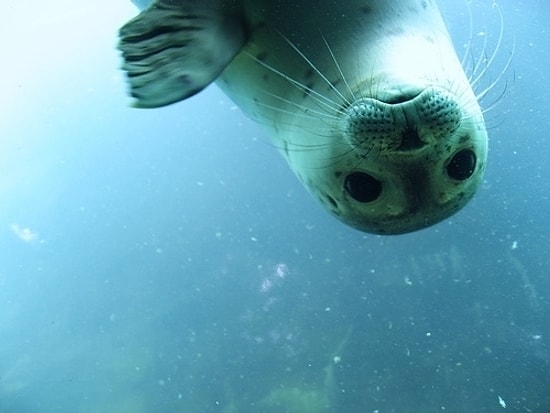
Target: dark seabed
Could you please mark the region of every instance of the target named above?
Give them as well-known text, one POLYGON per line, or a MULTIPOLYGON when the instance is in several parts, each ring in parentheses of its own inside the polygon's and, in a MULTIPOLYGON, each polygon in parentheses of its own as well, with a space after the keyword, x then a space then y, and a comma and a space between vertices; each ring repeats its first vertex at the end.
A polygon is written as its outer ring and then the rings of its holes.
MULTIPOLYGON (((67 0, 51 4, 34 0, 5 5, 0 41, 3 58, 0 103, 0 413, 420 413, 510 412, 550 413, 550 143, 548 133, 550 106, 550 6, 544 1, 498 1, 504 17, 504 37, 494 63, 486 70, 480 89, 497 79, 514 48, 513 64, 483 102, 490 135, 490 155, 485 184, 472 203, 450 220, 418 233, 394 237, 372 236, 347 228, 328 215, 302 187, 267 139, 262 127, 247 120, 215 86, 187 101, 155 111, 131 109, 115 46, 117 28, 136 12, 128 0, 98 0, 89 5, 67 0)), ((487 1, 473 1, 473 56, 479 61, 486 37, 489 54, 495 47, 501 27, 497 11, 487 1)), ((467 2, 459 1, 442 9, 461 56, 470 33, 467 2)))

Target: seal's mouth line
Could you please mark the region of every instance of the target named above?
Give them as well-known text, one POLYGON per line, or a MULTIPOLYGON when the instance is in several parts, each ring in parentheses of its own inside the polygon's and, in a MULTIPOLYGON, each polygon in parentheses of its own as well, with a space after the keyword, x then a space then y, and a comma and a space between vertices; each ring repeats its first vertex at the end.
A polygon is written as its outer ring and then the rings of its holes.
POLYGON ((386 91, 382 96, 377 96, 375 99, 383 103, 388 104, 398 104, 406 102, 414 99, 427 89, 411 91, 408 92, 396 91, 396 93, 390 93, 386 95, 386 91))
POLYGON ((434 85, 427 85, 419 87, 409 85, 407 86, 400 86, 390 89, 380 90, 370 98, 385 104, 394 105, 408 102, 417 98, 421 95, 425 95, 431 93, 441 93, 454 95, 453 91, 447 89, 443 87, 434 85))
POLYGON ((385 82, 376 82, 367 86, 364 85, 368 82, 364 82, 359 85, 363 88, 358 91, 353 90, 353 96, 358 97, 354 100, 371 99, 387 104, 397 104, 406 102, 415 98, 426 91, 439 87, 434 85, 428 84, 400 83, 394 83, 389 85, 385 82), (366 94, 365 91, 369 91, 366 94))

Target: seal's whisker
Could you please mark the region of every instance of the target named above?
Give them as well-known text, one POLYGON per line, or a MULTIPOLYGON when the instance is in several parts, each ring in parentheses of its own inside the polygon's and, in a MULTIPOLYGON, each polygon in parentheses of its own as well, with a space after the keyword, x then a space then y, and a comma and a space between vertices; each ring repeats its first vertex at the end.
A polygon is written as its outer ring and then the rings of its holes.
MULTIPOLYGON (((337 117, 307 108, 304 109, 303 107, 295 103, 279 97, 277 96, 273 96, 291 105, 297 107, 302 110, 298 113, 290 109, 282 109, 278 106, 256 101, 255 104, 271 110, 275 112, 288 115, 292 115, 292 119, 304 119, 318 121, 323 123, 326 127, 331 127, 333 122, 337 119, 337 117)), ((294 126, 298 129, 300 128, 294 124, 296 122, 290 122, 290 121, 285 123, 289 126, 294 126)), ((279 125, 286 122, 278 121, 279 125)))
MULTIPOLYGON (((283 139, 284 145, 272 145, 276 148, 280 150, 284 150, 286 152, 303 152, 315 150, 323 150, 330 147, 334 149, 334 142, 317 144, 308 144, 292 142, 283 139)), ((325 138, 330 137, 330 134, 325 135, 323 134, 312 132, 312 135, 321 137, 325 138)), ((341 146, 345 147, 348 154, 350 151, 349 145, 342 144, 341 146)), ((291 125, 295 127, 297 125, 291 125)), ((336 155, 339 157, 341 155, 336 155)), ((350 149, 353 150, 354 148, 350 149)))
MULTIPOLYGON (((344 74, 339 63, 338 62, 334 54, 332 49, 329 44, 326 38, 321 34, 321 38, 322 38, 337 69, 353 101, 357 100, 347 80, 347 78, 344 74)), ((348 100, 346 98, 345 102, 349 105, 350 104, 348 100)))
MULTIPOLYGON (((329 147, 334 146, 332 142, 305 144, 300 144, 295 142, 291 142, 285 139, 279 140, 267 139, 270 146, 278 150, 286 152, 296 152, 319 151, 324 150, 329 147), (279 144, 275 142, 284 142, 284 144, 279 144)), ((283 131, 292 132, 302 131, 302 128, 293 123, 287 122, 278 122, 279 129, 283 131)), ((316 133, 310 130, 308 132, 312 135, 326 138, 331 136, 327 131, 327 134, 316 133)), ((261 124, 264 124, 269 127, 272 124, 265 122, 263 118, 257 118, 256 121, 261 124)), ((272 120, 268 118, 267 120, 272 120)))
MULTIPOLYGON (((360 152, 357 147, 353 146, 346 146, 344 151, 331 157, 325 159, 331 162, 324 165, 324 167, 330 167, 338 164, 341 159, 346 157, 354 152, 356 154, 357 162, 354 163, 352 169, 359 169, 359 166, 374 152, 374 148, 370 148, 364 151, 360 152)), ((379 158, 380 154, 378 153, 373 159, 379 158)))
MULTIPOLYGON (((321 122, 326 128, 334 128, 334 122, 339 120, 338 116, 325 113, 320 111, 316 111, 308 107, 303 106, 274 94, 264 91, 262 92, 301 110, 297 112, 290 109, 283 109, 279 106, 270 104, 254 99, 246 98, 246 100, 258 106, 272 110, 272 111, 286 115, 291 115, 292 119, 303 119, 311 121, 321 122)), ((284 121, 285 117, 278 119, 277 124, 280 130, 292 131, 303 130, 302 126, 297 125, 295 121, 284 121)), ((272 120, 269 116, 258 114, 256 114, 255 120, 258 122, 267 126, 272 126, 272 120)), ((332 136, 329 131, 325 134, 315 133, 311 130, 307 131, 314 135, 322 137, 328 137, 332 136)), ((329 146, 328 142, 327 144, 311 146, 318 148, 329 146)))
POLYGON ((262 66, 283 78, 303 92, 308 94, 319 103, 324 102, 323 104, 330 108, 331 110, 336 111, 339 105, 334 101, 326 96, 318 92, 312 88, 296 80, 270 65, 257 58, 257 57, 249 53, 246 53, 249 57, 262 66))
MULTIPOLYGON (((294 122, 280 120, 277 123, 279 130, 287 132, 303 132, 304 128, 294 122)), ((272 119, 266 116, 254 118, 258 123, 263 124, 269 127, 273 126, 272 125, 272 119)), ((328 132, 325 134, 317 133, 312 130, 307 131, 312 135, 322 137, 329 137, 332 135, 328 132)), ((311 147, 322 148, 330 146, 329 142, 321 144, 311 145, 311 147)), ((318 118, 304 115, 297 118, 304 118, 309 120, 313 119, 318 120, 318 118)), ((286 111, 280 110, 273 108, 279 112, 284 113, 291 113, 286 111)), ((270 105, 265 105, 266 107, 271 109, 270 105)))
POLYGON ((299 153, 303 152, 318 151, 326 149, 330 145, 326 144, 310 144, 310 145, 294 143, 287 140, 281 140, 282 144, 277 144, 272 140, 268 142, 270 146, 280 151, 289 153, 292 152, 299 153))
MULTIPOLYGON (((477 113, 478 102, 475 96, 471 93, 471 89, 469 83, 465 83, 462 76, 458 74, 447 79, 441 78, 437 72, 433 72, 432 78, 436 84, 443 84, 447 81, 446 90, 456 97, 456 100, 460 102, 466 109, 463 113, 477 113)), ((463 115, 463 119, 468 119, 468 116, 463 115)))
MULTIPOLYGON (((490 82, 488 86, 476 93, 477 99, 481 102, 488 94, 502 79, 507 72, 511 65, 515 51, 515 42, 514 42, 508 58, 503 68, 494 81, 490 82)), ((499 98, 505 95, 503 92, 499 98)), ((487 68, 483 71, 486 72, 487 68)), ((505 89, 505 91, 507 87, 507 83, 505 89)))
MULTIPOLYGON (((312 170, 324 170, 322 169, 333 167, 339 164, 340 160, 357 151, 357 148, 346 145, 340 145, 345 149, 338 153, 333 156, 320 158, 320 160, 327 161, 321 165, 317 166, 310 166, 309 168, 312 170)), ((315 149, 319 150, 329 146, 329 145, 320 145, 317 147, 311 147, 305 146, 304 148, 296 150, 297 151, 313 150, 315 149)), ((368 150, 365 154, 358 156, 360 158, 354 166, 356 169, 361 163, 368 155, 372 150, 368 150)), ((334 145, 330 145, 333 149, 334 149, 334 145)))
MULTIPOLYGON (((508 89, 508 83, 507 81, 502 91, 496 99, 488 105, 483 105, 484 101, 490 93, 503 79, 511 66, 515 52, 515 40, 512 44, 512 49, 502 68, 494 80, 488 79, 488 84, 481 87, 482 80, 486 80, 488 71, 492 67, 500 51, 504 35, 504 23, 502 13, 498 5, 495 3, 491 6, 496 9, 499 20, 499 32, 496 44, 492 53, 488 54, 488 37, 486 33, 482 32, 484 35, 484 39, 479 58, 475 59, 471 57, 471 53, 467 52, 471 59, 473 67, 470 71, 469 80, 475 93, 475 96, 480 105, 485 106, 482 110, 483 114, 487 113, 494 108, 506 93, 508 89)), ((470 29, 470 35, 467 47, 468 51, 471 51, 473 40, 473 29, 470 29)))
MULTIPOLYGON (((472 50, 473 39, 473 35, 469 38, 468 43, 468 53, 469 65, 471 65, 470 74, 471 78, 469 80, 473 88, 475 79, 479 80, 481 77, 479 72, 484 73, 488 60, 487 54, 488 44, 488 37, 485 32, 483 35, 483 44, 480 50, 479 56, 475 57, 472 50)), ((480 34, 481 37, 481 31, 480 34)))
POLYGON ((296 52, 321 78, 336 94, 345 104, 349 105, 352 104, 348 100, 321 71, 298 47, 285 36, 281 32, 279 34, 291 48, 296 51, 296 52))
MULTIPOLYGON (((492 53, 488 59, 480 59, 479 63, 486 62, 483 67, 482 73, 474 74, 480 68, 476 67, 473 74, 475 77, 471 81, 472 88, 476 88, 477 84, 486 72, 487 68, 492 66, 493 63, 500 50, 503 38, 504 27, 503 18, 502 14, 500 9, 495 2, 492 7, 497 10, 500 22, 500 29, 498 39, 494 49, 492 53)), ((485 42, 483 50, 486 51, 486 42, 485 42)))
MULTIPOLYGON (((327 118, 334 120, 338 119, 338 116, 330 114, 326 112, 318 111, 302 105, 273 93, 267 92, 263 92, 266 94, 289 105, 299 109, 302 111, 302 115, 303 117, 306 113, 318 115, 319 116, 305 116, 311 119, 325 120, 327 118)), ((289 110, 287 111, 268 104, 261 104, 272 109, 278 111, 295 114, 295 112, 289 110)))
POLYGON ((473 41, 473 17, 471 7, 469 3, 468 3, 467 7, 469 19, 469 35, 468 40, 466 44, 466 48, 464 52, 463 56, 461 60, 461 66, 466 69, 466 66, 470 57, 472 41, 473 41))
MULTIPOLYGON (((494 100, 491 104, 486 107, 482 109, 482 113, 484 114, 489 112, 495 108, 502 100, 502 99, 506 94, 508 90, 508 81, 506 80, 503 90, 501 92, 494 100)), ((501 77, 499 74, 499 78, 494 82, 486 89, 485 89, 481 98, 479 99, 482 99, 486 97, 490 89, 499 82, 499 81, 501 77)))
MULTIPOLYGON (((316 110, 306 106, 302 105, 291 100, 270 92, 264 91, 261 93, 263 93, 273 98, 285 103, 290 106, 299 109, 299 112, 288 109, 281 109, 279 106, 273 105, 256 100, 255 104, 272 110, 275 112, 291 115, 291 117, 295 119, 297 118, 318 121, 322 122, 327 128, 334 128, 334 123, 340 119, 336 114, 332 114, 326 111, 322 111, 323 107, 319 108, 322 110, 316 110)), ((287 122, 288 126, 293 125, 293 123, 287 122)), ((331 136, 328 134, 324 136, 331 136)), ((321 105, 324 102, 320 102, 321 105)), ((341 114, 341 111, 337 112, 341 114)))
MULTIPOLYGON (((471 93, 471 90, 468 85, 460 84, 464 82, 457 79, 455 84, 452 86, 454 91, 456 95, 468 110, 465 112, 469 113, 473 113, 477 112, 477 107, 479 106, 479 102, 478 97, 471 93)), ((469 119, 468 116, 463 119, 469 119)))
POLYGON ((271 146, 281 151, 290 152, 295 152, 297 153, 302 152, 306 152, 316 150, 320 150, 326 148, 327 145, 323 144, 316 144, 308 145, 292 143, 288 141, 282 141, 285 143, 282 145, 278 145, 272 142, 271 146))

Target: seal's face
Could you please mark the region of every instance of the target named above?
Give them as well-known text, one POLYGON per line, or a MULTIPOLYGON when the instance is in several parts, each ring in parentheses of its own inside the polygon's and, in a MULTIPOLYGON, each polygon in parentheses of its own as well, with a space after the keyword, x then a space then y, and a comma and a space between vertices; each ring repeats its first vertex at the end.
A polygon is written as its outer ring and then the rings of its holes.
POLYGON ((431 1, 409 0, 348 0, 344 2, 321 2, 312 10, 310 0, 254 0, 246 1, 208 0, 200 5, 186 0, 156 0, 150 7, 121 30, 121 46, 137 106, 154 107, 171 103, 194 94, 216 78, 222 88, 245 112, 271 129, 273 141, 303 184, 333 214, 347 224, 364 231, 381 234, 397 234, 425 228, 448 217, 463 207, 472 197, 481 181, 486 159, 487 139, 482 113, 454 50, 437 8, 431 1))
POLYGON ((470 200, 480 183, 485 164, 487 145, 485 128, 477 104, 469 111, 467 102, 460 102, 460 95, 436 86, 428 86, 409 96, 400 95, 402 101, 383 100, 367 97, 359 98, 342 111, 339 130, 350 149, 335 153, 330 164, 315 173, 324 185, 318 185, 315 180, 307 181, 324 205, 335 215, 348 224, 364 231, 382 234, 395 234, 413 231, 436 223, 458 211, 470 200))

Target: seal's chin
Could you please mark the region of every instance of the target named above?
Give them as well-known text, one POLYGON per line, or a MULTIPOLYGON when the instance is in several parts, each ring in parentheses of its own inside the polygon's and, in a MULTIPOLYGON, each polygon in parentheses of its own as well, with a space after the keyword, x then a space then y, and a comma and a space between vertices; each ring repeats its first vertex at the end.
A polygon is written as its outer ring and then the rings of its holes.
POLYGON ((417 231, 434 225, 450 217, 466 205, 475 191, 471 191, 469 196, 459 196, 455 199, 450 200, 444 204, 440 204, 438 200, 428 196, 427 198, 410 200, 402 204, 378 202, 374 202, 368 205, 357 202, 345 215, 339 217, 343 222, 362 231, 383 235, 397 235, 417 231))
POLYGON ((339 219, 351 226, 363 231, 385 235, 406 233, 422 229, 435 224, 456 213, 471 199, 481 182, 482 168, 472 164, 472 158, 460 151, 446 165, 437 165, 433 168, 425 163, 405 162, 398 168, 388 168, 381 174, 364 170, 354 170, 342 177, 343 194, 336 203, 338 208, 331 210, 339 219))

